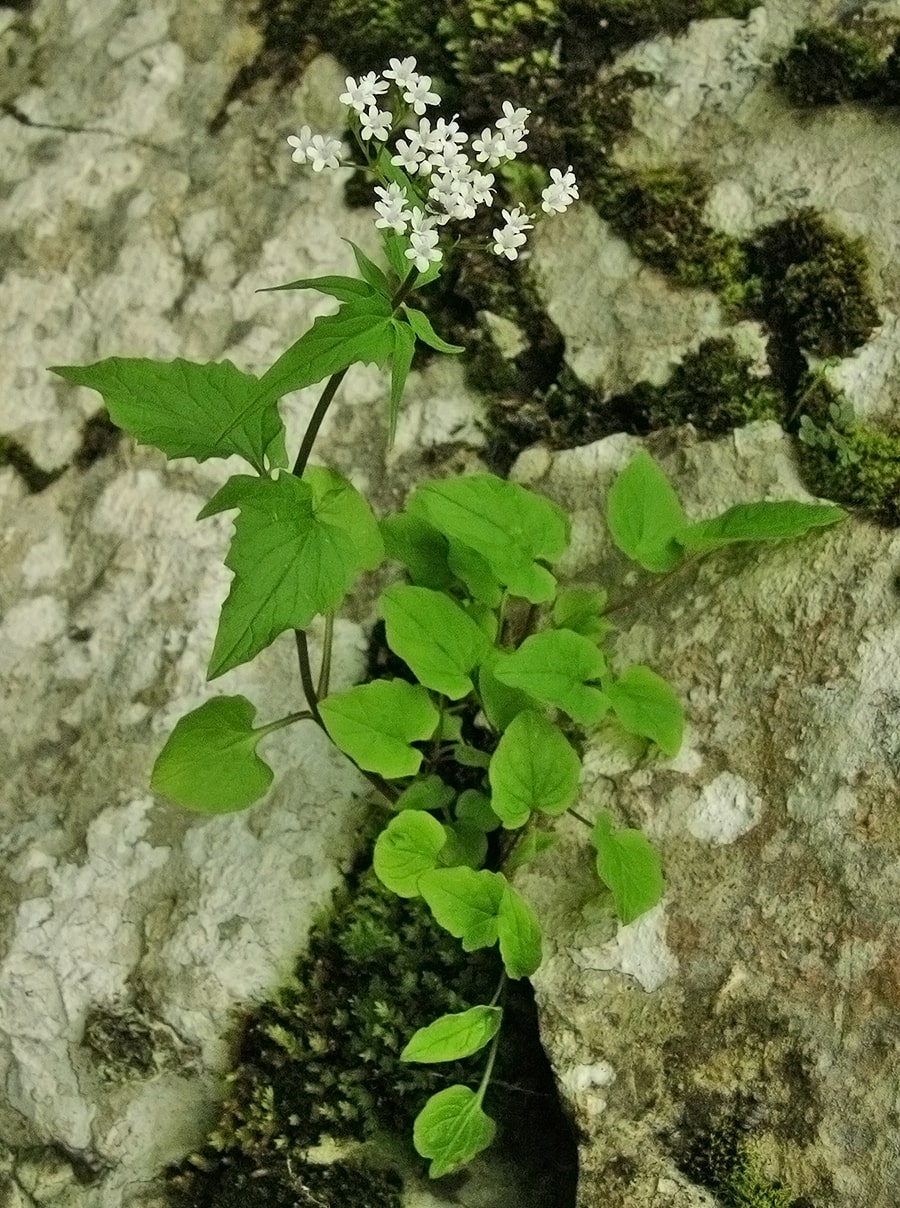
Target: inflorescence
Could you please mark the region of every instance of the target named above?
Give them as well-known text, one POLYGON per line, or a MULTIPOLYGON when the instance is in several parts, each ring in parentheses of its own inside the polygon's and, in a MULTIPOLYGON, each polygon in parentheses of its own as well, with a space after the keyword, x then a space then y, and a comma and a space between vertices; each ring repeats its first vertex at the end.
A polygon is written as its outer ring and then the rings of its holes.
MULTIPOLYGON (((431 77, 418 73, 414 56, 401 60, 393 58, 381 78, 371 71, 358 80, 348 76, 340 100, 350 111, 350 127, 370 167, 382 183, 375 188, 376 227, 409 237, 410 246, 404 253, 420 273, 442 259, 437 228, 450 221, 474 218, 478 207, 493 205, 495 177, 490 169, 512 160, 525 149, 529 110, 504 100, 502 117, 471 141, 475 164, 464 148, 470 136, 460 129, 457 118, 437 118, 433 126, 425 111, 442 100, 432 88, 431 77), (389 159, 371 151, 380 143, 386 144, 399 126, 409 119, 410 108, 419 119, 416 126, 403 128, 403 137, 396 139, 389 159), (400 172, 385 172, 388 165, 400 172)), ((288 136, 294 162, 309 163, 315 172, 341 166, 342 140, 331 135, 315 134, 305 125, 298 135, 288 136)), ((515 261, 536 216, 517 206, 502 210, 503 225, 493 228, 492 252, 515 261)), ((555 167, 550 171, 551 183, 542 192, 541 208, 546 214, 563 212, 579 196, 575 176, 570 165, 565 172, 555 167)))

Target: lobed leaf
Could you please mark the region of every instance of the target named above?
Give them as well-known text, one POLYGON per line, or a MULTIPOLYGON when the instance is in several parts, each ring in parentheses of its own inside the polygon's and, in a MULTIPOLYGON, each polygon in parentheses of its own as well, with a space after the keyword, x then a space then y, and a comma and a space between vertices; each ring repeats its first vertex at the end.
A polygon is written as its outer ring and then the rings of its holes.
POLYGON ((374 292, 371 286, 365 281, 344 276, 328 275, 323 277, 298 279, 278 286, 258 289, 254 292, 275 292, 279 291, 311 289, 336 298, 340 301, 349 301, 360 298, 371 298, 374 292))
POLYGON ((606 672, 606 663, 597 646, 587 638, 568 630, 544 630, 528 637, 516 651, 496 661, 491 673, 502 683, 525 692, 534 699, 557 707, 581 724, 588 725, 597 722, 608 711, 610 704, 608 697, 596 687, 590 686, 589 681, 600 679, 606 672))
POLYGON ((389 779, 417 775, 423 754, 409 744, 431 738, 439 721, 439 713, 425 689, 398 679, 378 679, 331 695, 319 702, 319 710, 327 732, 337 746, 354 760, 360 768, 377 773, 389 779))
POLYGON ((427 1026, 418 1029, 401 1053, 400 1060, 405 1062, 434 1063, 461 1060, 474 1054, 482 1049, 490 1042, 500 1029, 503 1013, 502 1008, 490 1005, 479 1005, 462 1012, 444 1015, 427 1026))
POLYGON ((591 835, 591 841, 597 852, 596 864, 599 877, 612 893, 616 911, 623 924, 629 924, 656 905, 662 897, 664 884, 658 855, 644 835, 636 829, 613 830, 613 818, 604 810, 598 817, 591 835))
POLYGON ((427 315, 422 311, 405 305, 404 312, 409 320, 409 325, 419 340, 435 350, 449 354, 458 354, 466 351, 463 346, 451 344, 441 338, 435 331, 427 315))
POLYGON ((573 805, 578 795, 581 762, 577 754, 558 729, 532 708, 519 713, 506 729, 491 759, 489 777, 492 791, 491 806, 508 830, 523 826, 534 809, 552 815, 560 814, 573 805))
POLYGON ((414 1122, 414 1146, 419 1155, 430 1160, 429 1174, 431 1178, 439 1178, 466 1164, 492 1143, 496 1130, 495 1122, 482 1110, 480 1097, 469 1088, 461 1085, 454 1085, 435 1094, 426 1103, 414 1122))
POLYGON ((470 676, 489 650, 489 641, 480 626, 447 595, 427 588, 396 584, 382 592, 380 604, 386 627, 386 639, 391 650, 406 662, 422 685, 455 700, 463 698, 474 689, 470 676))
POLYGON ((640 450, 616 478, 609 491, 607 501, 607 523, 614 542, 623 553, 647 570, 660 573, 672 570, 684 556, 674 539, 676 534, 684 529, 687 521, 677 496, 662 471, 645 451, 640 450))

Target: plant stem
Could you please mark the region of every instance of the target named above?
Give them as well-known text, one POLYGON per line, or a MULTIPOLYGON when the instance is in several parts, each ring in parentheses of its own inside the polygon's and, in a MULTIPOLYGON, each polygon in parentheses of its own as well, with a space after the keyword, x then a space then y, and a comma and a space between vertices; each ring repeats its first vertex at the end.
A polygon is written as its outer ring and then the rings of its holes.
POLYGON ((643 599, 654 593, 672 577, 687 566, 696 565, 711 551, 706 551, 701 555, 689 555, 675 567, 663 573, 652 583, 648 586, 641 586, 627 593, 608 607, 606 607, 600 615, 604 617, 608 616, 627 607, 636 601, 643 599))
POLYGON ((486 1067, 483 1075, 476 1095, 478 1106, 481 1107, 490 1080, 496 1058, 501 1031, 499 1029, 493 1039, 486 1067))
POLYGON ((318 402, 305 432, 296 460, 292 469, 292 474, 298 477, 302 477, 319 430, 329 407, 347 371, 347 367, 331 376, 318 402))
POLYGON ((570 808, 566 811, 589 829, 592 830, 594 825, 576 810, 570 808))
POLYGON ((330 682, 330 677, 333 648, 334 620, 334 611, 325 614, 325 625, 324 629, 322 657, 319 677, 316 689, 316 695, 319 700, 328 695, 330 682))
POLYGON ((303 720, 313 720, 313 715, 311 711, 306 710, 293 713, 285 717, 267 724, 267 725, 254 731, 261 737, 265 736, 295 722, 303 720))

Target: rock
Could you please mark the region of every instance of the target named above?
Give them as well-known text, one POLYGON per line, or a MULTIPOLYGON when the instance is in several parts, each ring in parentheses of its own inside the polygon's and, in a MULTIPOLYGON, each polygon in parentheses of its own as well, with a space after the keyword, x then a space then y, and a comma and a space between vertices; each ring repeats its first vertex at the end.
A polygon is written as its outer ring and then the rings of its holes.
MULTIPOLYGON (((900 934, 896 912, 900 842, 892 806, 900 763, 900 635, 895 578, 900 558, 900 535, 852 519, 794 542, 739 548, 712 557, 619 613, 614 665, 644 661, 672 682, 687 712, 685 744, 676 759, 647 756, 603 726, 589 738, 579 811, 590 818, 602 807, 645 832, 661 853, 668 888, 660 906, 628 926, 616 928, 592 873, 586 832, 566 818, 561 843, 518 875, 545 926, 547 959, 534 979, 546 1047, 582 1138, 579 1208, 706 1203, 679 1169, 688 1145, 755 1101, 766 1168, 813 1204, 889 1208, 900 1171, 891 1122, 899 1108, 891 1054, 900 983, 895 957, 900 934)), ((700 443, 687 428, 649 443, 693 520, 735 503, 765 498, 809 498, 794 473, 788 438, 773 423, 752 425, 730 438, 700 443)), ((607 584, 622 580, 623 559, 597 530, 601 499, 638 442, 617 437, 534 462, 525 453, 513 472, 575 512, 575 534, 591 531, 566 569, 571 576, 607 584)))

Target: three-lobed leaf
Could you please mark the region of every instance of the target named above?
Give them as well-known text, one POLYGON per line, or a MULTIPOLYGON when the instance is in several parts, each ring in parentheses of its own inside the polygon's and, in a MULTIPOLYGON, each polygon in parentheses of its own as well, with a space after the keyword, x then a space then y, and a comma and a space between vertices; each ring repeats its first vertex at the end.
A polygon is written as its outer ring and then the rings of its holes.
POLYGON ((482 1109, 480 1096, 469 1088, 461 1085, 454 1085, 436 1093, 426 1103, 414 1122, 414 1146, 419 1155, 430 1160, 429 1177, 439 1178, 466 1164, 491 1144, 496 1132, 496 1124, 482 1109))
POLYGON ((386 627, 386 641, 391 650, 406 662, 423 685, 456 701, 467 695, 474 689, 471 674, 486 655, 490 644, 482 628, 446 594, 423 587, 395 584, 382 593, 380 604, 386 627))
POLYGON ((443 826, 428 813, 407 809, 398 814, 379 835, 374 848, 373 865, 376 876, 387 888, 401 897, 410 898, 419 896, 419 879, 425 873, 437 867, 438 856, 447 841, 443 826))
POLYGON ((191 457, 201 462, 212 457, 242 456, 261 474, 266 472, 267 456, 285 432, 274 398, 255 409, 249 408, 259 389, 258 379, 237 369, 231 362, 199 364, 178 358, 168 363, 146 359, 113 357, 88 366, 56 366, 50 370, 70 383, 94 389, 102 395, 112 421, 140 443, 159 448, 169 459, 191 457))
POLYGON ((848 514, 842 509, 830 504, 818 504, 787 500, 783 501, 761 501, 733 506, 717 517, 687 525, 676 534, 677 542, 691 553, 704 553, 733 543, 759 541, 772 541, 796 538, 815 528, 829 526, 845 519, 848 514))
POLYGON ((493 1039, 501 1027, 503 1013, 501 1007, 490 1005, 477 1005, 462 1012, 444 1015, 430 1024, 417 1030, 401 1053, 400 1060, 405 1062, 434 1063, 461 1060, 478 1052, 493 1039))
POLYGON ((686 526, 686 518, 677 496, 662 471, 645 451, 640 450, 614 480, 607 497, 607 523, 614 542, 623 553, 647 570, 660 573, 672 570, 683 557, 683 551, 673 538, 686 526))
POLYGON ((605 689, 611 703, 612 710, 619 722, 627 732, 652 740, 666 756, 674 757, 680 749, 683 737, 684 719, 682 706, 670 684, 648 667, 634 664, 626 667, 616 679, 606 683, 605 689))
POLYGON ((613 820, 610 814, 603 810, 597 819, 591 835, 591 841, 597 851, 596 864, 599 877, 612 893, 616 911, 623 924, 629 924, 656 905, 662 897, 664 885, 658 854, 639 830, 628 828, 614 831, 613 820))
POLYGON ((266 728, 254 729, 255 706, 242 695, 215 697, 179 719, 155 762, 150 781, 153 790, 184 808, 210 814, 226 813, 246 808, 265 794, 273 780, 272 769, 256 754, 256 745, 267 732, 266 728))
POLYGON ((492 946, 498 939, 498 914, 506 882, 500 874, 466 867, 454 867, 425 873, 419 880, 419 892, 425 899, 437 923, 461 941, 465 951, 470 952, 480 948, 492 946))
POLYGON ((532 976, 540 966, 542 957, 541 928, 533 909, 513 887, 506 883, 498 914, 498 936, 501 955, 507 975, 514 980, 532 976))
POLYGON ((508 726, 491 758, 489 777, 492 791, 491 806, 508 830, 519 827, 527 821, 534 809, 553 815, 562 813, 575 803, 578 793, 581 764, 577 754, 557 727, 532 708, 519 713, 508 726))
POLYGON ((517 650, 496 661, 491 669, 494 676, 502 683, 525 692, 538 701, 554 705, 581 724, 590 725, 600 720, 610 707, 609 698, 598 688, 591 686, 590 681, 599 680, 606 672, 606 664, 602 654, 591 640, 568 629, 542 631, 527 638, 517 650))
POLYGON ((337 746, 354 760, 359 767, 390 779, 417 775, 423 754, 410 744, 430 738, 438 725, 440 713, 424 688, 399 679, 377 679, 369 683, 332 694, 320 701, 318 707, 327 732, 337 746))

